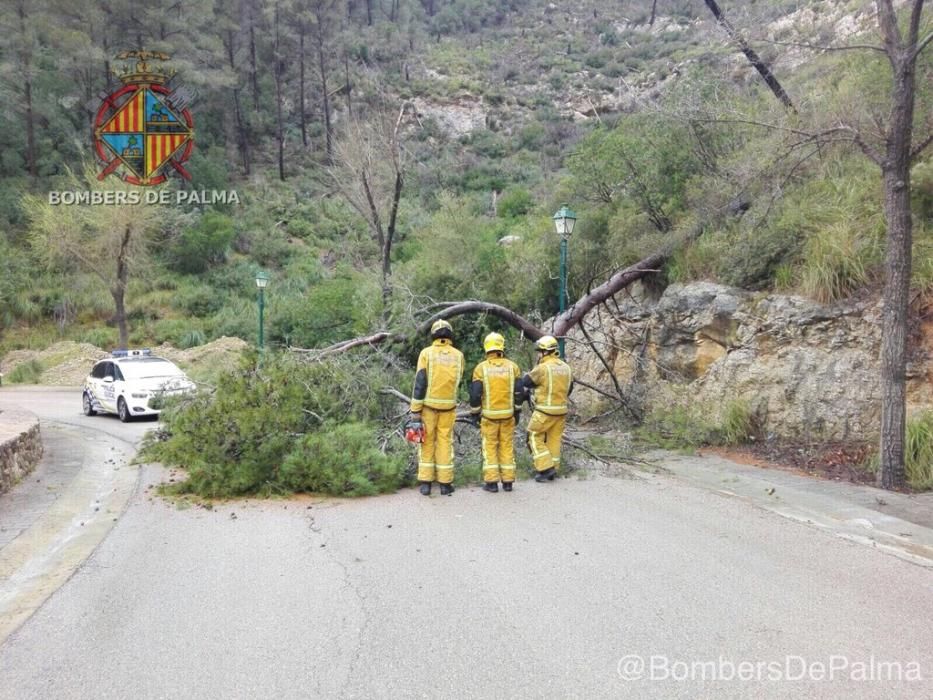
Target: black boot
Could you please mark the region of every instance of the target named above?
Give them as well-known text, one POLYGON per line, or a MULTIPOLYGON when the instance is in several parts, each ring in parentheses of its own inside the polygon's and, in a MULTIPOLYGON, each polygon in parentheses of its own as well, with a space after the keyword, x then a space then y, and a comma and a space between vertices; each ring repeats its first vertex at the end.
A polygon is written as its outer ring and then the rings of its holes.
POLYGON ((431 482, 425 481, 420 482, 420 491, 421 495, 428 496, 430 495, 432 486, 431 482))
POLYGON ((483 490, 491 493, 495 493, 499 491, 497 482, 485 482, 483 486, 483 490))
POLYGON ((454 492, 454 488, 452 484, 440 483, 440 495, 450 495, 454 492))
POLYGON ((535 477, 536 482, 542 483, 553 480, 556 473, 556 471, 553 467, 537 473, 535 477))
POLYGON ((553 481, 556 477, 557 473, 557 469, 552 467, 552 468, 548 470, 548 474, 547 477, 549 481, 553 481))
POLYGON ((511 492, 512 491, 513 483, 511 482, 503 482, 503 490, 507 492, 511 492))

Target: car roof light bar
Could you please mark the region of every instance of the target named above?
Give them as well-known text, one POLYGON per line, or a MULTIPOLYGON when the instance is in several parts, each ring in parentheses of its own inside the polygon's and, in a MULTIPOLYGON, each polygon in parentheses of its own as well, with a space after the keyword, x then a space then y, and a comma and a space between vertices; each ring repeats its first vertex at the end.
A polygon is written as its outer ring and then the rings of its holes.
POLYGON ((111 356, 114 358, 135 357, 142 356, 151 356, 152 352, 151 349, 145 348, 147 349, 135 350, 115 350, 111 352, 111 356))

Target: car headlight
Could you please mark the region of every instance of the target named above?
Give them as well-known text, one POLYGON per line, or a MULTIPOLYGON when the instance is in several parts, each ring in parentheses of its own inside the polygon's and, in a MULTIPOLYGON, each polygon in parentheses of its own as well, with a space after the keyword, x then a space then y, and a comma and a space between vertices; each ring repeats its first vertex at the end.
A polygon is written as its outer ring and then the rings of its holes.
POLYGON ((148 396, 149 395, 145 392, 133 392, 132 394, 131 392, 131 397, 140 399, 147 398, 148 396))

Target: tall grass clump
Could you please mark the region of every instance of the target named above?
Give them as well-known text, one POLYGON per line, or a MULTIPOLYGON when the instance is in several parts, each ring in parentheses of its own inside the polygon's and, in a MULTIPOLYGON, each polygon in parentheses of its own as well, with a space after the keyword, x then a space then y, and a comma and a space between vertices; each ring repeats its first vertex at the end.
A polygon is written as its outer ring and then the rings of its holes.
POLYGON ((908 483, 914 488, 924 490, 933 489, 933 411, 926 411, 908 421, 906 429, 905 456, 905 466, 908 483))
POLYGON ((719 444, 732 446, 746 442, 754 436, 756 424, 754 412, 747 401, 736 399, 728 402, 723 410, 718 432, 719 444))
POLYGON ((844 298, 869 281, 872 270, 881 260, 881 247, 877 238, 863 233, 843 221, 819 230, 807 240, 804 246, 801 285, 805 294, 822 303, 829 303, 844 298))

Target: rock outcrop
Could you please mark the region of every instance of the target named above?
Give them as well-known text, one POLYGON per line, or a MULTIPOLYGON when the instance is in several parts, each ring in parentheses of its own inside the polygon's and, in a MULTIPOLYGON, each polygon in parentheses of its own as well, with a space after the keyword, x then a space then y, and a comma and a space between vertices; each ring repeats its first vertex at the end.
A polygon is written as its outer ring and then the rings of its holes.
MULTIPOLYGON (((592 342, 621 383, 630 385, 646 410, 677 404, 691 404, 712 415, 736 398, 747 403, 767 434, 800 439, 827 440, 876 439, 880 423, 880 374, 878 360, 881 339, 880 304, 877 300, 844 302, 827 307, 801 297, 755 294, 714 283, 673 284, 657 296, 639 288, 587 317, 586 330, 592 342)), ((908 411, 933 408, 933 323, 921 324, 913 332, 908 370, 908 411)), ((568 355, 578 377, 602 387, 612 387, 607 370, 578 328, 570 337, 568 355)), ((581 390, 576 398, 586 410, 595 410, 596 394, 581 390)))

